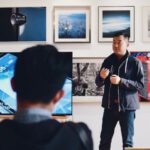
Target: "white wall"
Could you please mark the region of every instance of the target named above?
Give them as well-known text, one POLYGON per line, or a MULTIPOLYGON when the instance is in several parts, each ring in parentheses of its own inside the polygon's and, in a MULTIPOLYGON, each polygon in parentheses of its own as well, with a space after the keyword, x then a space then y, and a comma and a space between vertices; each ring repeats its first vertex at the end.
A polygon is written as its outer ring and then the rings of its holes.
MULTIPOLYGON (((0 0, 0 7, 12 7, 35 6, 47 6, 47 39, 46 43, 53 44, 53 6, 82 6, 86 5, 91 6, 91 43, 85 43, 81 44, 75 43, 68 43, 54 44, 62 51, 72 51, 74 57, 103 57, 107 56, 112 52, 111 47, 111 43, 98 43, 98 6, 135 6, 135 42, 130 44, 130 50, 146 50, 146 51, 150 50, 150 43, 142 42, 142 6, 150 6, 150 0, 0 0)), ((74 103, 73 108, 73 119, 76 121, 84 121, 89 125, 93 132, 94 142, 95 146, 95 150, 97 150, 99 141, 99 135, 101 127, 102 111, 103 111, 99 103, 74 103)), ((140 131, 136 133, 138 139, 135 143, 136 146, 141 146, 150 147, 148 139, 148 135, 150 135, 149 129, 150 125, 150 121, 148 119, 149 112, 145 112, 150 108, 145 109, 145 107, 140 111, 144 111, 144 120, 139 120, 143 118, 142 115, 139 119, 137 130, 140 131), (146 136, 142 135, 146 133, 146 136)), ((25 48, 32 45, 37 44, 37 42, 0 42, 0 52, 7 51, 20 51, 25 48)), ((115 150, 116 146, 118 146, 116 150, 121 149, 121 139, 120 132, 117 128, 113 142, 113 146, 112 150, 115 150)), ((139 117, 140 115, 142 113, 139 113, 139 117)))
MULTIPOLYGON (((73 114, 74 112, 73 119, 73 120, 78 121, 82 121, 88 124, 88 125, 92 131, 94 143, 94 150, 98 150, 99 143, 100 139, 100 135, 102 120, 103 112, 103 108, 101 108, 100 103, 96 102, 94 103, 75 103, 74 105, 73 114)), ((150 148, 149 135, 150 137, 150 117, 149 119, 150 113, 150 102, 146 103, 140 103, 141 108, 140 109, 136 111, 135 127, 134 138, 134 147, 150 148)), ((117 124, 112 141, 112 145, 111 150, 122 150, 122 139, 119 124, 117 124)))
MULTIPOLYGON (((35 6, 46 6, 47 8, 47 43, 52 44, 53 42, 53 7, 56 6, 84 6, 86 5, 91 6, 91 43, 84 43, 80 44, 76 43, 68 43, 54 44, 62 51, 73 51, 74 58, 75 57, 91 57, 96 56, 103 57, 107 56, 112 52, 111 47, 111 43, 98 43, 98 6, 135 6, 135 42, 130 44, 130 50, 144 50, 148 51, 149 49, 150 44, 145 42, 142 42, 142 7, 145 6, 150 6, 150 1, 148 0, 95 0, 44 0, 1 0, 0 7, 4 7, 35 6)), ((1 42, 0 45, 0 51, 19 51, 24 48, 38 43, 35 42, 27 42, 29 43, 23 42, 8 42, 10 43, 1 42)))

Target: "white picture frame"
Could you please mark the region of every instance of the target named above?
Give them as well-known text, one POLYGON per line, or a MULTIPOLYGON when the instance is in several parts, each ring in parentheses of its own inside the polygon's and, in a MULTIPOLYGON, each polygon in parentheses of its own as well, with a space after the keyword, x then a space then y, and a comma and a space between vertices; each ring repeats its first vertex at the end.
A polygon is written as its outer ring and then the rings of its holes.
POLYGON ((148 7, 149 6, 145 7, 147 6, 143 7, 142 12, 142 20, 143 18, 142 25, 143 41, 145 42, 149 42, 150 40, 150 6, 148 7))
POLYGON ((84 58, 79 57, 77 58, 73 58, 73 63, 72 72, 73 80, 72 84, 73 88, 72 87, 73 97, 73 102, 100 102, 102 98, 103 92, 104 94, 104 89, 103 87, 99 88, 96 86, 95 81, 96 77, 100 70, 102 64, 105 58, 103 57, 92 57, 84 58))
POLYGON ((89 6, 57 6, 55 7, 54 8, 54 24, 53 28, 54 36, 54 43, 90 43, 91 39, 91 22, 90 24, 91 16, 91 7, 89 6))
POLYGON ((98 30, 99 28, 98 35, 98 42, 112 42, 112 38, 115 33, 120 32, 125 32, 130 35, 130 42, 134 42, 135 38, 135 22, 134 24, 135 20, 134 14, 135 10, 134 6, 99 6, 98 9, 98 30))

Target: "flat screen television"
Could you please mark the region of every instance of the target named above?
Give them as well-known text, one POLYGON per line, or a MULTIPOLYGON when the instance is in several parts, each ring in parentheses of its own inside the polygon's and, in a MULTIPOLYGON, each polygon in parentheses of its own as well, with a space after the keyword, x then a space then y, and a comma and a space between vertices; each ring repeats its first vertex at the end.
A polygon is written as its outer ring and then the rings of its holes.
MULTIPOLYGON (((0 115, 13 115, 16 113, 17 109, 16 93, 12 90, 11 86, 10 81, 14 74, 14 69, 17 58, 19 54, 20 53, 0 53, 0 115)), ((63 89, 65 93, 64 97, 57 103, 55 109, 52 114, 55 116, 63 115, 72 115, 72 79, 71 81, 72 75, 72 53, 70 52, 64 52, 69 58, 70 64, 68 76, 65 81, 65 83, 63 87, 63 89)))

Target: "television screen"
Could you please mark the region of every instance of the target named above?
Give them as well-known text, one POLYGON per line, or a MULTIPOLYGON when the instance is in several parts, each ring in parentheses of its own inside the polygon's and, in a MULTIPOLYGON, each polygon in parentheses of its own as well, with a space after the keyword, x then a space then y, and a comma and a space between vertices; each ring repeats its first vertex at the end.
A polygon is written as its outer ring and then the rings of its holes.
MULTIPOLYGON (((20 54, 18 53, 0 53, 0 115, 13 115, 17 111, 17 107, 16 94, 12 89, 11 86, 10 81, 14 74, 14 69, 17 58, 17 56, 20 54)), ((53 115, 71 115, 72 113, 72 79, 71 81, 72 73, 72 68, 70 67, 70 72, 69 72, 64 84, 63 89, 65 93, 64 97, 57 103, 54 112, 53 110, 53 115)), ((70 65, 71 67, 72 65, 72 60, 71 56, 72 56, 70 52, 64 52, 68 55, 70 61, 70 65)))

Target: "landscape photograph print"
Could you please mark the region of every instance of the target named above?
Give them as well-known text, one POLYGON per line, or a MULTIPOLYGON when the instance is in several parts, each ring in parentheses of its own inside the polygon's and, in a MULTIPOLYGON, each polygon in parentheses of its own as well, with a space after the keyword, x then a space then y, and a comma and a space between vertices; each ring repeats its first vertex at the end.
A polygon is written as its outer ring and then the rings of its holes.
POLYGON ((118 32, 123 32, 129 35, 130 37, 130 41, 134 41, 134 7, 99 7, 99 42, 110 42, 112 41, 112 37, 118 32))
POLYGON ((54 7, 54 42, 58 42, 75 43, 89 43, 90 41, 90 8, 89 6, 77 7, 66 7, 60 6, 62 7, 54 7))

